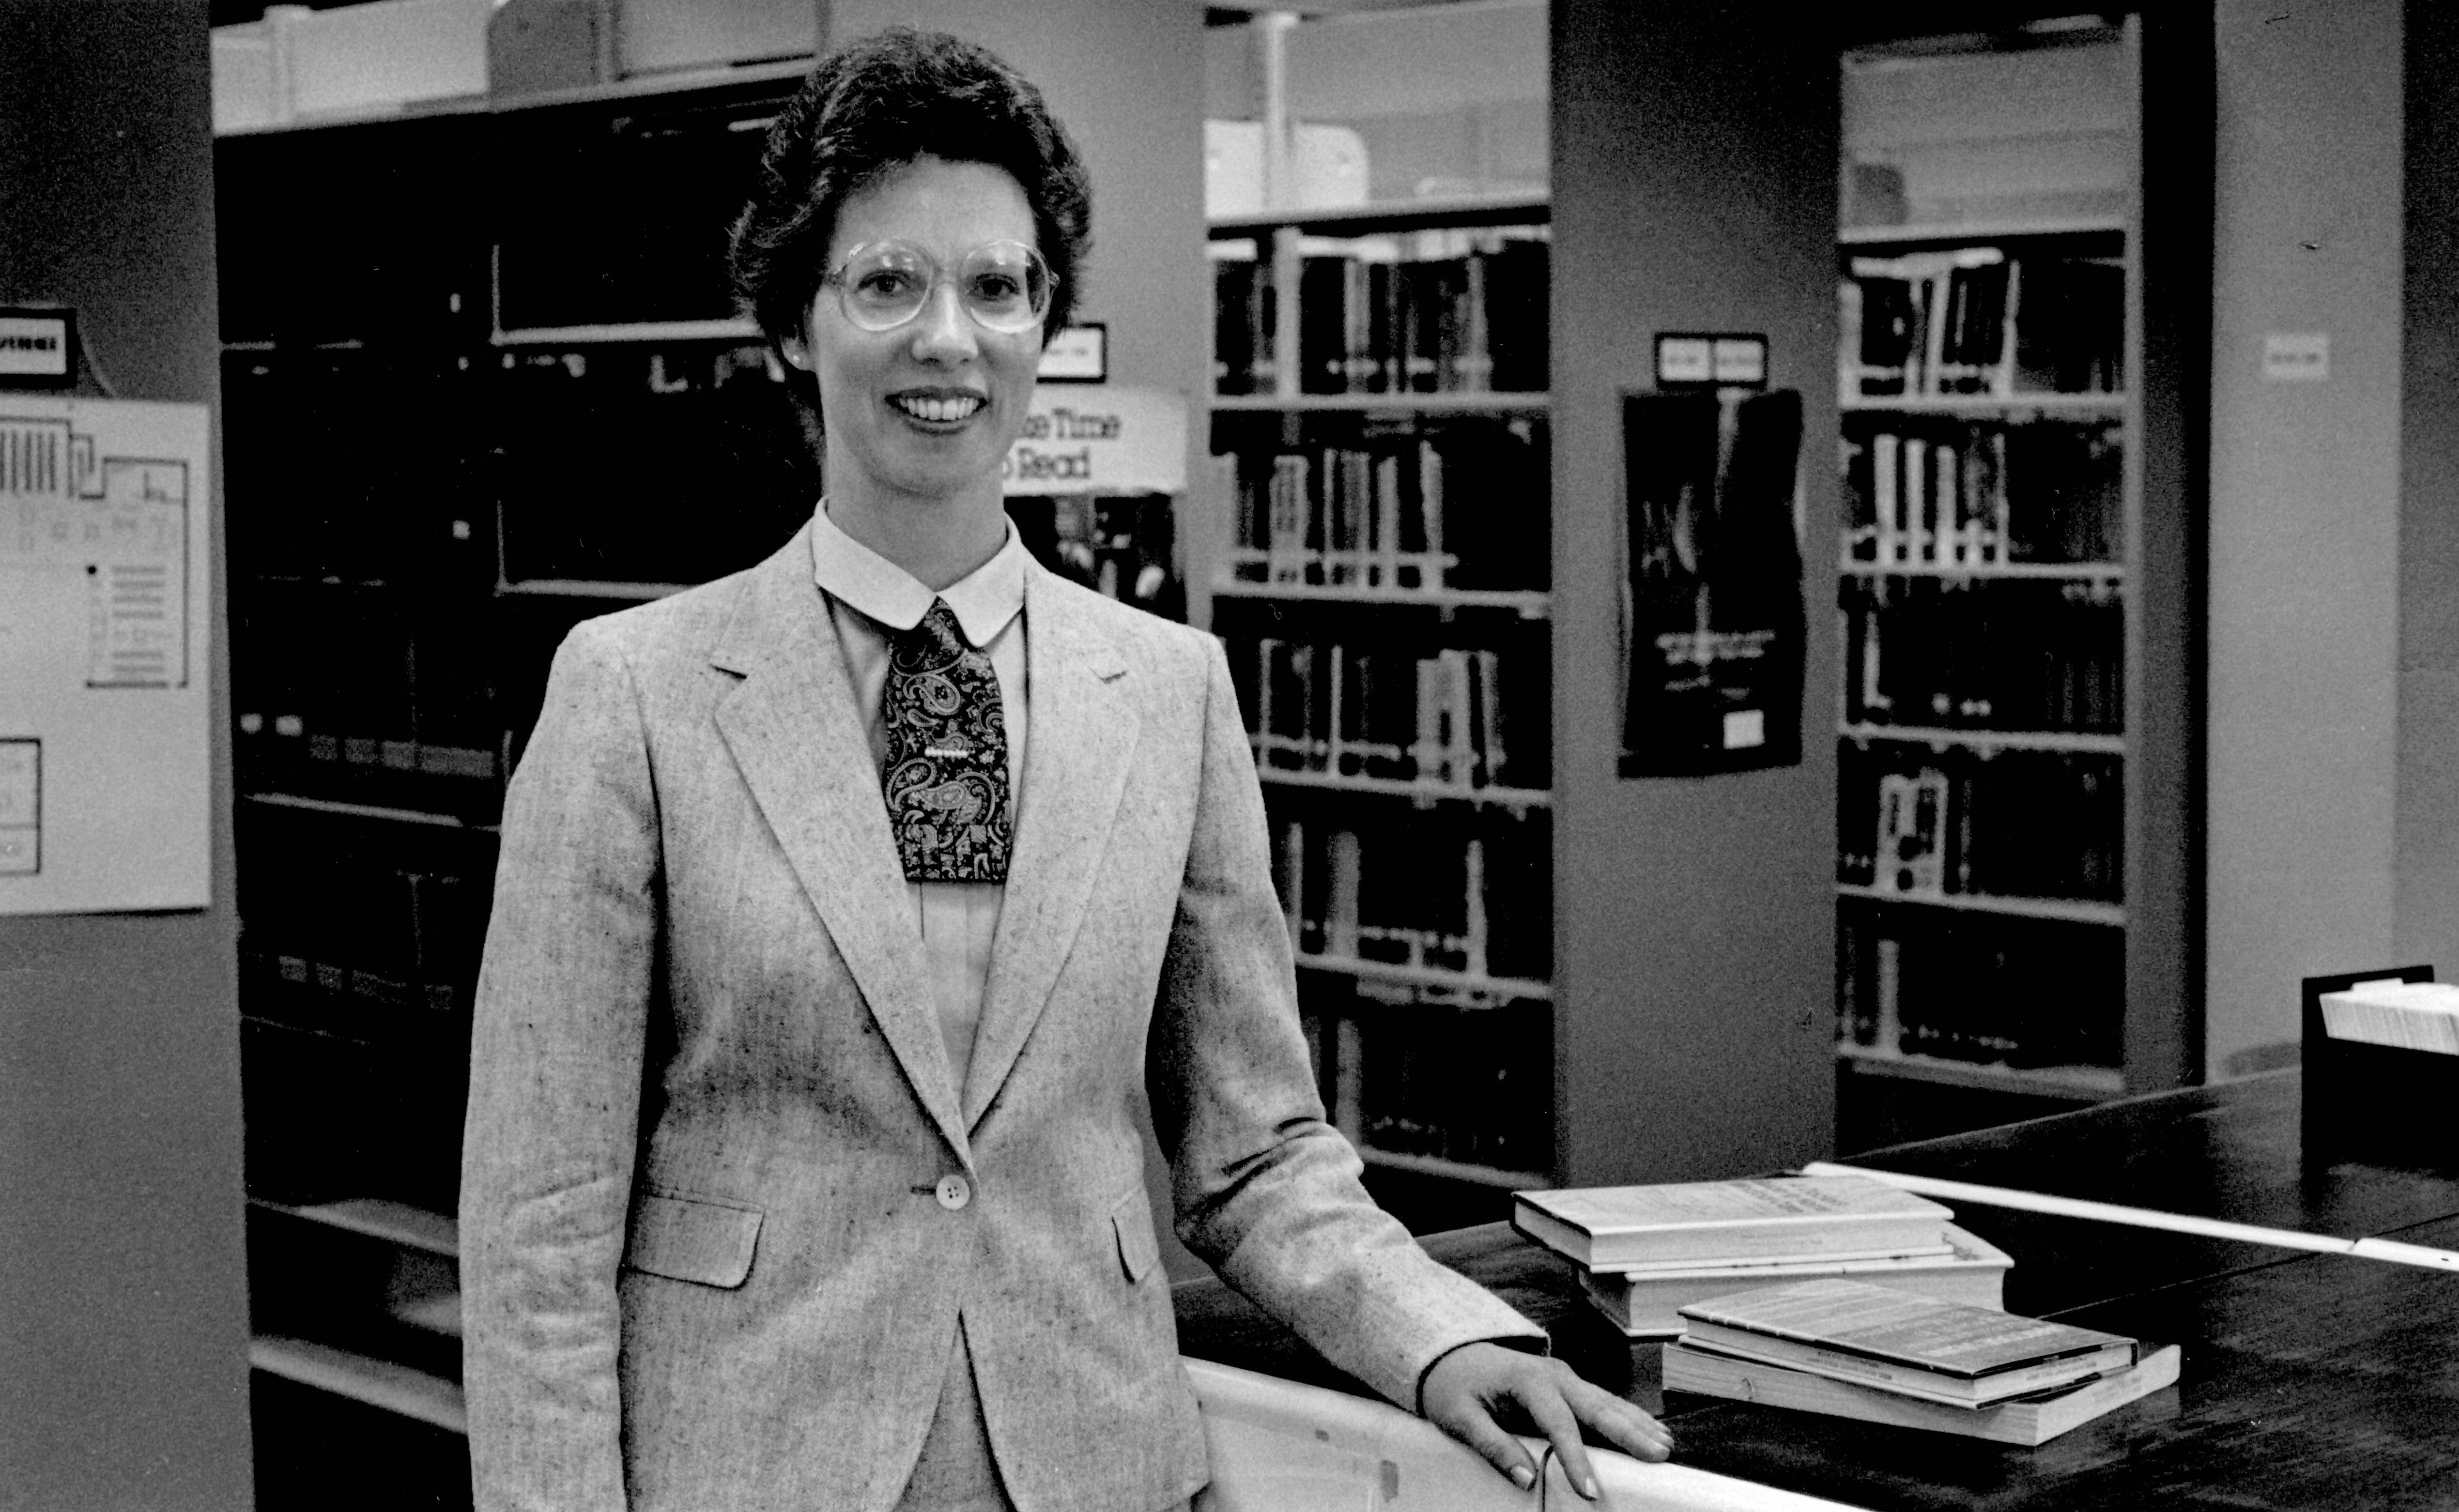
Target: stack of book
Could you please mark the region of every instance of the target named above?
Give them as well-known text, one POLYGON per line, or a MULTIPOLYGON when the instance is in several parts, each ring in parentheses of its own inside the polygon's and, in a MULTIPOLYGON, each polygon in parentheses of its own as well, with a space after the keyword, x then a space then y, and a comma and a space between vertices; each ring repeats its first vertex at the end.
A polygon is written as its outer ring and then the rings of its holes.
POLYGON ((1864 1284, 1989 1307, 1998 1306, 2010 1257, 1953 1225, 1949 1208, 1867 1177, 1784 1178, 1523 1192, 1516 1195, 1514 1227, 1583 1267, 1584 1287, 1594 1305, 1633 1338, 1671 1338, 1684 1331, 1678 1310, 1692 1302, 1750 1290, 1785 1287, 1810 1278, 1850 1278, 1864 1284))
POLYGON ((1709 1298, 1681 1308, 1685 1330, 1663 1353, 1664 1388, 2029 1446, 2036 1445, 2175 1381, 2181 1360, 2176 1346, 2149 1349, 2124 1335, 1919 1296, 1839 1277, 1709 1298))

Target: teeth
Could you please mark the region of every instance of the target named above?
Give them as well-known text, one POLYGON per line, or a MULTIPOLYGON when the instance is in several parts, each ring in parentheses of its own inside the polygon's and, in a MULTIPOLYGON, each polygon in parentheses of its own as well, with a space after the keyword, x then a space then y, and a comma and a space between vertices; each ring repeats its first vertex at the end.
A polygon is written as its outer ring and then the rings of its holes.
POLYGON ((985 401, 977 394, 956 397, 928 397, 909 395, 892 397, 891 403, 903 412, 924 421, 944 423, 965 419, 979 410, 985 401))

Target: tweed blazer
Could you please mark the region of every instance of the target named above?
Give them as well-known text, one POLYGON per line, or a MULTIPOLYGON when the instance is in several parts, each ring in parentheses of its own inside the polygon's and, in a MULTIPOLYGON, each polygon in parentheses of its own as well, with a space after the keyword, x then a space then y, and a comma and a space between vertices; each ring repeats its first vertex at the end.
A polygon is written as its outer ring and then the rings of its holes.
POLYGON ((474 1028, 461 1207, 466 1401, 480 1509, 889 1508, 916 1461, 960 1321, 973 1354, 986 1428, 1008 1490, 1023 1512, 1151 1512, 1205 1483, 1204 1438, 1182 1365, 1143 1171, 1145 1109, 1171 1162, 1176 1231, 1226 1278, 1377 1391, 1412 1409, 1422 1371, 1461 1342, 1543 1334, 1502 1302, 1433 1262, 1363 1194, 1356 1152, 1326 1124, 1308 1066, 1252 761, 1219 643, 1031 569, 1025 598, 1032 724, 1013 857, 970 1073, 957 1086, 937 1028, 925 960, 831 617, 809 574, 807 533, 748 572, 578 626, 557 653, 540 721, 511 785, 474 1028))

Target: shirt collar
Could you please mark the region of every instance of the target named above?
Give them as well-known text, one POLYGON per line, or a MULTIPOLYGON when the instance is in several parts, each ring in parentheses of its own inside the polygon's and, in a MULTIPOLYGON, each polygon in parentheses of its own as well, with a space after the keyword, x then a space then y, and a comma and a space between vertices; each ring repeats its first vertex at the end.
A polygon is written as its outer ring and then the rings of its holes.
POLYGON ((946 600, 970 644, 981 649, 998 635, 1022 608, 1027 553, 1012 521, 1007 522, 1004 544, 989 560, 963 578, 935 593, 904 569, 846 534, 830 518, 824 499, 812 517, 811 545, 813 578, 820 589, 891 630, 910 630, 921 621, 935 598, 946 600))

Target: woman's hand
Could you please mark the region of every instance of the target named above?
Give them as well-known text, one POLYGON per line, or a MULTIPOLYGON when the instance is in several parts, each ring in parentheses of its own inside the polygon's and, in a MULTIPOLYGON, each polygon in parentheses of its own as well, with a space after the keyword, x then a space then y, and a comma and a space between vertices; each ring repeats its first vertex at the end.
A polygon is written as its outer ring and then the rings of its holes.
POLYGON ((1648 1414, 1581 1377, 1563 1362, 1486 1342, 1461 1346, 1439 1358, 1422 1378, 1420 1397, 1424 1417, 1476 1450, 1524 1490, 1533 1487, 1540 1466, 1512 1432, 1533 1433, 1548 1439, 1572 1487, 1590 1501, 1599 1495, 1598 1483, 1581 1440, 1583 1423, 1623 1451, 1647 1461, 1668 1460, 1672 1443, 1669 1432, 1648 1414))

